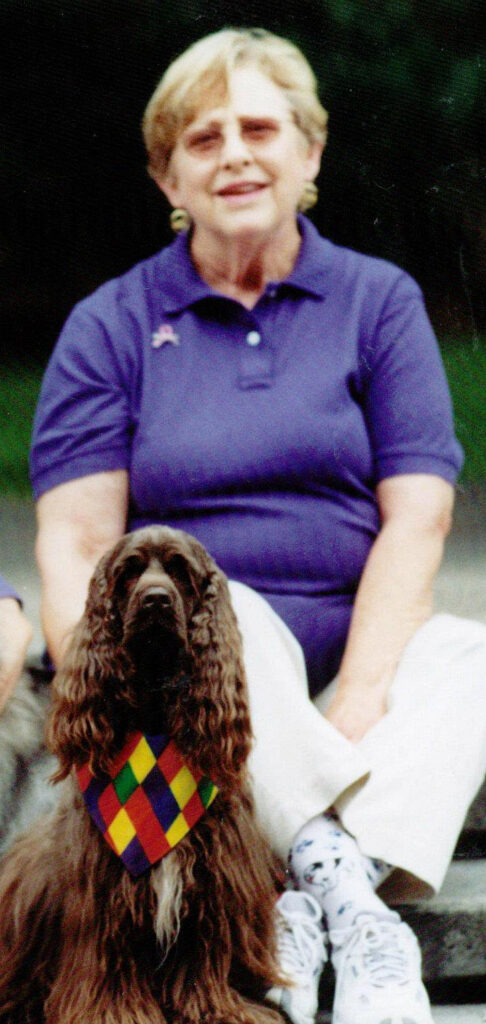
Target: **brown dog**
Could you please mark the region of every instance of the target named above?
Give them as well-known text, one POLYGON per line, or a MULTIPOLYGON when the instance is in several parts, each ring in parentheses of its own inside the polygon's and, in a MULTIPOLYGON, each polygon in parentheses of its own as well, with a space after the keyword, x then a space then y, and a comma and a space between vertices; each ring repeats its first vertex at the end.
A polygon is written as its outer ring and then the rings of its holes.
POLYGON ((15 844, 3 859, 0 881, 0 1021, 4 1024, 211 1024, 278 1024, 282 1016, 263 1002, 266 989, 281 982, 275 958, 275 876, 271 854, 255 823, 245 766, 251 739, 241 644, 224 577, 199 543, 184 532, 152 526, 125 536, 100 562, 91 582, 85 613, 74 634, 66 660, 54 682, 48 744, 59 759, 58 779, 66 779, 58 808, 15 844), (154 864, 131 871, 115 853, 113 837, 101 835, 80 790, 107 777, 110 791, 123 748, 134 736, 169 737, 183 766, 181 777, 207 794, 212 785, 212 801, 189 831, 154 864))

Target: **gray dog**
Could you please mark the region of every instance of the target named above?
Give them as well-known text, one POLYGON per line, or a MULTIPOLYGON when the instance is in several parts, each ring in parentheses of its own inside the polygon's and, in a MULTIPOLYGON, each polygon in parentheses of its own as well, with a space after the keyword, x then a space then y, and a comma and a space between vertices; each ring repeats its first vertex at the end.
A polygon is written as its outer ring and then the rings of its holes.
POLYGON ((47 751, 44 744, 44 735, 46 715, 49 702, 49 676, 41 670, 26 669, 0 717, 0 852, 5 851, 19 833, 23 831, 43 813, 52 808, 57 801, 56 789, 49 781, 57 762, 47 751))

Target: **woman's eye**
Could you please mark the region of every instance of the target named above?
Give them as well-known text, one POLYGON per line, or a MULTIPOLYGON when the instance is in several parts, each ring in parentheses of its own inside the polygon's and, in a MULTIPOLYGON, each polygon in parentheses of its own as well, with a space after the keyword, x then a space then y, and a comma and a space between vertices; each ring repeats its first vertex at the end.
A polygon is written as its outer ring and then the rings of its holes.
POLYGON ((188 148, 196 152, 204 152, 217 147, 220 142, 220 134, 215 132, 202 132, 190 137, 188 141, 188 148))
MULTIPOLYGON (((222 131, 215 129, 196 131, 188 136, 186 142, 186 148, 197 155, 210 153, 220 148, 223 144, 224 138, 222 131)), ((269 142, 278 132, 279 128, 278 124, 267 121, 249 121, 243 123, 241 127, 241 136, 250 143, 269 142)))
POLYGON ((278 132, 278 127, 274 124, 258 122, 254 122, 244 125, 243 132, 246 137, 253 141, 268 141, 278 132))

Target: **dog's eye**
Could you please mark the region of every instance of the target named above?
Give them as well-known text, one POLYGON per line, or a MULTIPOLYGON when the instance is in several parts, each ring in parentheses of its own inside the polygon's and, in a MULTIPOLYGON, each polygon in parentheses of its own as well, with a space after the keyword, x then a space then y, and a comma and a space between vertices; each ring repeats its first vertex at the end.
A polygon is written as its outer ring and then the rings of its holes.
POLYGON ((172 555, 167 561, 165 565, 166 572, 174 579, 184 586, 192 587, 193 583, 191 575, 185 558, 181 555, 172 555))
POLYGON ((118 578, 120 582, 125 583, 137 578, 142 574, 146 566, 143 557, 136 555, 132 555, 127 558, 121 568, 118 578))

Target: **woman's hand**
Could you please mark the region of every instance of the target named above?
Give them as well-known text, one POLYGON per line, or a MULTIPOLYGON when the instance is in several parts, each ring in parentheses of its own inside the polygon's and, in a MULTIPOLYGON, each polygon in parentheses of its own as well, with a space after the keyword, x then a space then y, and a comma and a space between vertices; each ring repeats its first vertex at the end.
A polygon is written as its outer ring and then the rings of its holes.
POLYGON ((16 599, 5 597, 0 600, 0 711, 2 710, 14 689, 22 670, 28 646, 32 638, 32 627, 16 599))
POLYGON ((370 729, 380 721, 387 711, 386 692, 379 692, 377 688, 371 692, 356 694, 342 694, 338 691, 327 708, 325 716, 335 728, 339 730, 347 739, 354 743, 358 743, 370 729))

